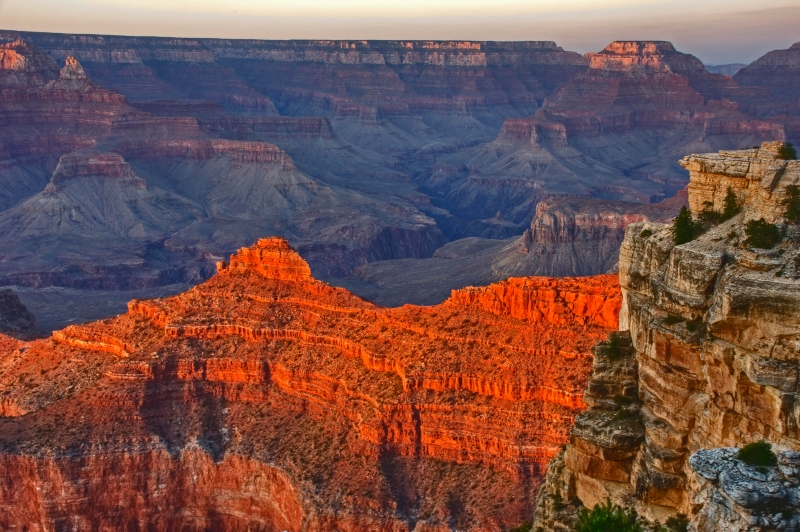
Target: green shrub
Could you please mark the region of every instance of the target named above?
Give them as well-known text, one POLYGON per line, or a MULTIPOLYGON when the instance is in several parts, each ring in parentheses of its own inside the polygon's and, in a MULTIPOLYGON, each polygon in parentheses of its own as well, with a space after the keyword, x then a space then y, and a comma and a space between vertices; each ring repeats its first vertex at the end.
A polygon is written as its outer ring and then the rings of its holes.
POLYGON ((777 457, 772 451, 772 447, 770 443, 761 440, 749 444, 741 448, 737 453, 736 458, 747 464, 759 467, 771 467, 777 465, 777 457))
POLYGON ((613 419, 620 421, 626 420, 626 419, 630 418, 632 414, 627 410, 623 408, 619 408, 615 413, 613 417, 613 419))
POLYGON ((687 532, 689 523, 690 522, 686 515, 680 513, 667 519, 666 524, 666 530, 670 532, 687 532))
POLYGON ((616 333, 610 333, 605 349, 605 354, 610 360, 614 360, 620 357, 621 353, 620 349, 619 340, 616 333))
POLYGON ((706 225, 715 225, 721 222, 722 218, 721 214, 713 210, 713 202, 709 201, 704 202, 704 207, 699 216, 701 222, 706 225))
POLYGON ((653 232, 652 231, 648 229, 645 229, 641 231, 639 236, 642 238, 647 238, 651 236, 652 236, 653 232))
POLYGON ((671 326, 684 321, 684 319, 678 316, 673 315, 669 315, 664 319, 664 323, 671 326))
POLYGON ((780 232, 776 225, 768 223, 763 217, 758 220, 751 220, 747 222, 745 231, 747 238, 744 243, 746 246, 751 247, 765 249, 770 249, 780 241, 780 232))
POLYGON ((680 245, 689 242, 693 240, 702 233, 702 226, 698 223, 694 221, 688 208, 684 205, 678 215, 674 220, 672 229, 673 235, 673 240, 676 245, 680 245))
POLYGON ((533 525, 532 521, 527 521, 517 526, 510 529, 509 528, 509 532, 531 532, 533 525))
POLYGON ((698 318, 699 319, 694 319, 689 321, 686 323, 686 327, 689 332, 694 332, 698 330, 699 330, 703 323, 703 320, 698 318))
POLYGON ((800 188, 796 185, 791 185, 786 187, 786 197, 783 202, 783 206, 786 207, 785 216, 788 223, 795 224, 800 224, 800 188))
POLYGON ((636 523, 636 512, 628 511, 607 500, 606 503, 596 505, 590 512, 587 508, 582 508, 579 514, 577 523, 574 530, 576 532, 643 532, 642 527, 636 523))
POLYGON ((726 240, 732 240, 738 238, 738 233, 737 235, 736 231, 730 231, 726 237, 726 240))
POLYGON ((778 154, 780 159, 789 160, 793 160, 797 159, 797 153, 792 143, 785 143, 779 150, 778 154))
POLYGON ((555 511, 559 511, 563 510, 566 506, 565 502, 564 502, 562 497, 560 491, 556 491, 552 496, 553 504, 553 508, 555 511))
POLYGON ((726 195, 723 202, 723 209, 721 217, 723 221, 730 219, 740 212, 741 208, 739 201, 735 193, 730 186, 729 188, 728 186, 726 195))
POLYGON ((700 222, 706 225, 716 225, 732 218, 739 213, 741 209, 738 198, 732 188, 728 187, 723 203, 723 208, 722 212, 717 212, 713 210, 713 202, 709 201, 704 202, 703 210, 699 216, 700 222))

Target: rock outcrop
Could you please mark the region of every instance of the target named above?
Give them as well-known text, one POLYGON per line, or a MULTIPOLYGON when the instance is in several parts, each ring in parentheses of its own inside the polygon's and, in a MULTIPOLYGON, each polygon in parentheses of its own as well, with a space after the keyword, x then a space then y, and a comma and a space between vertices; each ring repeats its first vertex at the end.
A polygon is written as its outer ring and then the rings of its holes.
POLYGON ((800 505, 800 451, 784 451, 777 454, 777 467, 767 468, 750 465, 736 459, 737 449, 733 448, 702 449, 691 456, 689 462, 691 469, 688 480, 691 491, 696 494, 692 503, 701 509, 694 521, 697 530, 723 530, 735 532, 755 530, 800 530, 800 517, 796 514, 800 505))
POLYGON ((763 217, 771 223, 781 223, 785 208, 781 205, 785 198, 785 186, 796 184, 795 167, 796 163, 780 159, 778 153, 784 142, 764 142, 759 148, 735 151, 722 151, 717 154, 706 154, 686 157, 679 163, 690 172, 689 197, 689 206, 693 212, 700 213, 709 206, 716 211, 721 211, 729 187, 741 201, 745 219, 756 219, 763 217), (775 192, 779 182, 785 184, 775 192))
POLYGON ((228 263, 221 262, 217 264, 219 273, 239 273, 254 272, 266 278, 290 281, 311 281, 311 271, 307 263, 289 246, 288 242, 283 239, 274 238, 260 239, 253 247, 241 249, 228 263))
POLYGON ((800 450, 798 389, 800 317, 800 228, 784 221, 786 187, 800 184, 800 162, 777 159, 779 143, 765 143, 758 149, 689 156, 682 163, 690 172, 689 203, 697 216, 711 204, 718 212, 729 187, 738 196, 742 212, 690 242, 675 246, 669 226, 648 222, 629 225, 620 254, 620 282, 623 294, 620 331, 613 340, 597 347, 593 371, 584 399, 590 409, 577 418, 565 454, 553 466, 539 502, 535 524, 548 530, 569 525, 573 518, 558 501, 578 501, 590 507, 607 498, 633 508, 648 519, 662 521, 679 511, 691 517, 691 531, 735 530, 739 531, 798 530, 796 460, 800 450), (733 458, 735 449, 761 439, 771 442, 779 457, 778 466, 759 471, 733 458), (762 218, 778 223, 783 237, 773 250, 746 247, 745 221, 762 218))
POLYGON ((0 333, 20 335, 30 335, 36 333, 36 320, 34 316, 19 299, 18 295, 9 289, 0 289, 0 333))
POLYGON ((499 252, 492 262, 492 269, 500 275, 596 275, 616 270, 620 248, 627 226, 633 223, 645 221, 667 221, 674 217, 687 200, 685 189, 667 200, 657 203, 638 203, 592 199, 570 196, 551 198, 538 203, 530 228, 523 233, 522 237, 499 252))
POLYGON ((266 238, 219 264, 219 275, 179 296, 130 302, 127 315, 56 331, 51 338, 22 343, 0 335, 0 474, 13 481, 0 486, 0 528, 79 526, 166 530, 178 528, 293 530, 505 530, 528 517, 547 463, 567 440, 568 428, 584 406, 581 396, 591 365, 590 347, 614 328, 622 297, 614 279, 513 279, 501 285, 457 291, 441 306, 385 309, 312 278, 308 266, 283 238, 266 238))

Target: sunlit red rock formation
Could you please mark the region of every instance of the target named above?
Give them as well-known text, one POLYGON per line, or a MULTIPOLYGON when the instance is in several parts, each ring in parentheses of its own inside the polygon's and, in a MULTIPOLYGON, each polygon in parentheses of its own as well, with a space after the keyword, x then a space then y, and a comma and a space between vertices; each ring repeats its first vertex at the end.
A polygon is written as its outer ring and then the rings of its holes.
POLYGON ((289 281, 311 281, 311 271, 307 263, 289 246, 286 240, 274 237, 259 240, 254 246, 240 250, 228 263, 218 263, 218 269, 220 273, 239 273, 254 272, 266 278, 289 281))
POLYGON ((616 279, 612 276, 598 276, 585 278, 544 278, 540 277, 514 278, 482 288, 469 287, 462 290, 454 291, 450 300, 451 304, 476 307, 497 315, 509 315, 515 318, 548 323, 559 326, 573 323, 581 325, 595 325, 603 327, 612 327, 617 323, 619 311, 619 302, 615 297, 617 287, 616 279))
POLYGON ((558 504, 558 497, 591 507, 609 497, 616 503, 632 507, 651 521, 662 521, 680 511, 692 519, 690 530, 697 532, 799 530, 800 516, 796 512, 800 498, 800 408, 798 380, 800 360, 800 227, 784 219, 788 187, 800 185, 800 161, 778 159, 779 142, 764 142, 760 148, 689 156, 680 163, 690 171, 689 204, 696 216, 710 205, 719 212, 728 189, 737 194, 742 212, 687 243, 674 246, 670 225, 651 223, 630 224, 620 251, 620 282, 624 297, 617 340, 597 346, 593 370, 584 399, 590 408, 576 419, 567 449, 552 462, 539 501, 535 526, 564 531, 574 520, 576 506, 558 504), (773 249, 754 248, 745 241, 745 222, 761 218, 777 223, 782 238, 773 249), (762 439, 771 443, 778 457, 777 467, 757 468, 735 459, 736 449, 762 439))
POLYGON ((0 473, 12 482, 0 486, 0 529, 27 526, 51 527, 77 519, 87 527, 171 529, 200 527, 277 530, 503 530, 526 519, 546 464, 566 441, 568 428, 584 406, 581 396, 591 366, 590 347, 614 328, 622 299, 615 278, 512 279, 501 284, 457 291, 441 306, 385 309, 312 278, 308 266, 283 238, 266 238, 219 264, 219 275, 177 297, 131 301, 127 315, 59 330, 48 339, 25 343, 0 337, 0 473))

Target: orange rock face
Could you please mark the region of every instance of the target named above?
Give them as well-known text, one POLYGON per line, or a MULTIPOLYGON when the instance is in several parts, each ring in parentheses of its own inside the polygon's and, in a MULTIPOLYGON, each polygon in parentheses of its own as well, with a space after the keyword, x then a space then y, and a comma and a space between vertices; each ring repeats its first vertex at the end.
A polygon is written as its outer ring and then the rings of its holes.
POLYGON ((127 315, 61 330, 48 339, 25 343, 0 337, 0 472, 9 482, 0 485, 0 528, 54 527, 77 522, 84 528, 291 530, 503 530, 528 518, 546 464, 566 441, 575 415, 584 408, 581 396, 591 369, 590 347, 615 327, 621 299, 616 278, 550 279, 512 279, 489 287, 460 290, 440 306, 385 309, 311 278, 307 264, 280 238, 267 238, 233 256, 211 280, 176 297, 130 303, 127 315))

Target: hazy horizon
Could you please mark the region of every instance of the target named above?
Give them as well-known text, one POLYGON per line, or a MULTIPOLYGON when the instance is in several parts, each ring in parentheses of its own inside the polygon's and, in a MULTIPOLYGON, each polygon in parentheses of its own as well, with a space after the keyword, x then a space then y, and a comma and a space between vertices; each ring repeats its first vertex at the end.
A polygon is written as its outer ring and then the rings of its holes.
POLYGON ((601 3, 591 0, 547 0, 532 2, 501 0, 490 4, 473 0, 412 0, 379 4, 365 0, 322 1, 318 0, 296 0, 290 5, 271 1, 233 0, 224 3, 208 0, 197 0, 189 4, 182 0, 0 0, 0 28, 7 30, 94 34, 207 38, 392 40, 552 40, 565 49, 579 52, 598 51, 614 40, 670 40, 678 50, 696 55, 706 64, 749 63, 771 50, 785 48, 800 40, 797 25, 800 20, 800 5, 790 5, 784 0, 764 0, 757 9, 748 0, 709 0, 700 7, 693 1, 612 0, 601 3))

